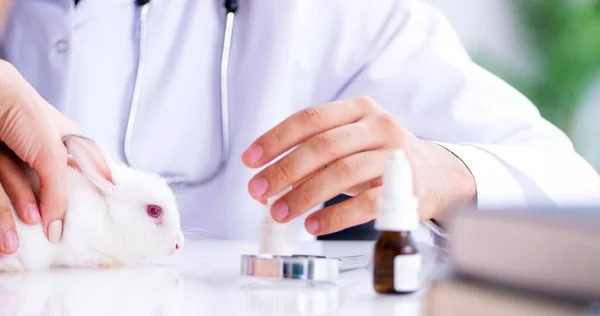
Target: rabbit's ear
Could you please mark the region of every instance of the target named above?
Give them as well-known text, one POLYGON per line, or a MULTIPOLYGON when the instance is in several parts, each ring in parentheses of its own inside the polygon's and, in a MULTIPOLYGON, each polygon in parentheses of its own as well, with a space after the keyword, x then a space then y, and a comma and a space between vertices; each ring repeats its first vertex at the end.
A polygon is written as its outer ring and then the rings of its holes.
POLYGON ((84 176, 103 194, 109 194, 114 188, 114 184, 111 170, 106 157, 100 148, 92 141, 84 137, 75 135, 67 135, 62 138, 67 150, 69 157, 68 164, 84 176))

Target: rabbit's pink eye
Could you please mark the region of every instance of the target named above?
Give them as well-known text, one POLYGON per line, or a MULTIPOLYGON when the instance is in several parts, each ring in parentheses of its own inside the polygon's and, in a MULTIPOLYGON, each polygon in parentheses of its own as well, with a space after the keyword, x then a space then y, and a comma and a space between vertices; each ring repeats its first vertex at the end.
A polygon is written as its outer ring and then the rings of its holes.
POLYGON ((156 205, 147 205, 146 207, 146 211, 149 216, 155 218, 159 218, 162 214, 162 209, 160 206, 156 205))

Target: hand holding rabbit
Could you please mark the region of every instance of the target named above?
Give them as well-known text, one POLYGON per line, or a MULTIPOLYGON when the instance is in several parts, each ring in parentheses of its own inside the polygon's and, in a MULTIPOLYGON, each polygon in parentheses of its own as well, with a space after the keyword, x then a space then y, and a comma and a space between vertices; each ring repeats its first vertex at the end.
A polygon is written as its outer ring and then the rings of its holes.
MULTIPOLYGON (((145 259, 172 254, 183 247, 184 238, 180 228, 179 212, 173 192, 164 179, 155 174, 132 169, 125 165, 116 163, 92 142, 84 138, 71 136, 63 138, 68 154, 72 156, 67 171, 67 209, 65 215, 62 241, 55 244, 46 239, 41 228, 16 221, 16 228, 21 238, 21 246, 16 253, 9 255, 0 255, 0 271, 19 271, 52 267, 104 267, 133 264, 145 259), (96 152, 102 152, 102 157, 98 157, 96 152)), ((32 169, 27 169, 26 173, 34 187, 35 193, 39 190, 37 178, 32 169)))
POLYGON ((61 135, 80 132, 78 125, 64 116, 48 103, 33 89, 10 63, 0 60, 0 254, 12 254, 19 248, 19 237, 15 229, 15 217, 8 202, 13 201, 19 219, 27 224, 37 226, 41 223, 47 238, 53 242, 58 242, 62 234, 62 222, 66 206, 66 183, 67 153, 60 139, 61 135), (40 179, 41 189, 37 197, 32 190, 31 185, 22 170, 21 163, 34 169, 40 179))

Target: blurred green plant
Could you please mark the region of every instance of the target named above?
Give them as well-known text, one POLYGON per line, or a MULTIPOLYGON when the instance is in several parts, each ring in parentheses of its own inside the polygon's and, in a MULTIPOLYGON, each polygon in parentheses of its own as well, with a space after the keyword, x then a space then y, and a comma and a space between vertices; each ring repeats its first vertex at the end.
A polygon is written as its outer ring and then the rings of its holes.
POLYGON ((536 104, 543 116, 569 134, 574 114, 594 79, 600 74, 600 0, 516 0, 512 2, 522 26, 523 36, 531 46, 536 64, 537 73, 535 78, 527 78, 515 70, 505 66, 499 67, 497 63, 489 63, 489 58, 483 58, 481 62, 483 66, 489 69, 518 89, 536 104))

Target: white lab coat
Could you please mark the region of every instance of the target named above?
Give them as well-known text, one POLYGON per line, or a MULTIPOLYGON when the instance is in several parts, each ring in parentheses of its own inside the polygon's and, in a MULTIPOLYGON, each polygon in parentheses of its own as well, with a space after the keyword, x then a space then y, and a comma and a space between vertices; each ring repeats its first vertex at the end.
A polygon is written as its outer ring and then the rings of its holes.
MULTIPOLYGON (((256 173, 242 165, 240 155, 255 138, 298 110, 323 102, 368 95, 396 116, 400 122, 419 137, 440 142, 462 159, 473 173, 477 185, 479 205, 484 208, 502 203, 512 205, 564 205, 598 202, 600 194, 599 176, 574 150, 565 135, 541 118, 534 105, 511 87, 472 62, 447 21, 437 10, 418 0, 328 0, 272 0, 242 1, 236 17, 230 63, 230 93, 231 157, 225 171, 210 184, 178 194, 183 226, 209 230, 200 234, 207 238, 256 238, 262 206, 248 195, 247 182, 256 173)), ((123 161, 123 140, 137 60, 138 9, 131 0, 84 0, 75 8, 72 0, 17 0, 14 6, 2 45, 2 58, 9 60, 47 101, 78 123, 117 160, 123 161)), ((219 67, 225 17, 221 0, 154 0, 149 16, 148 59, 132 153, 141 168, 162 172, 168 171, 204 176, 215 168, 221 153, 220 141, 219 67)))

